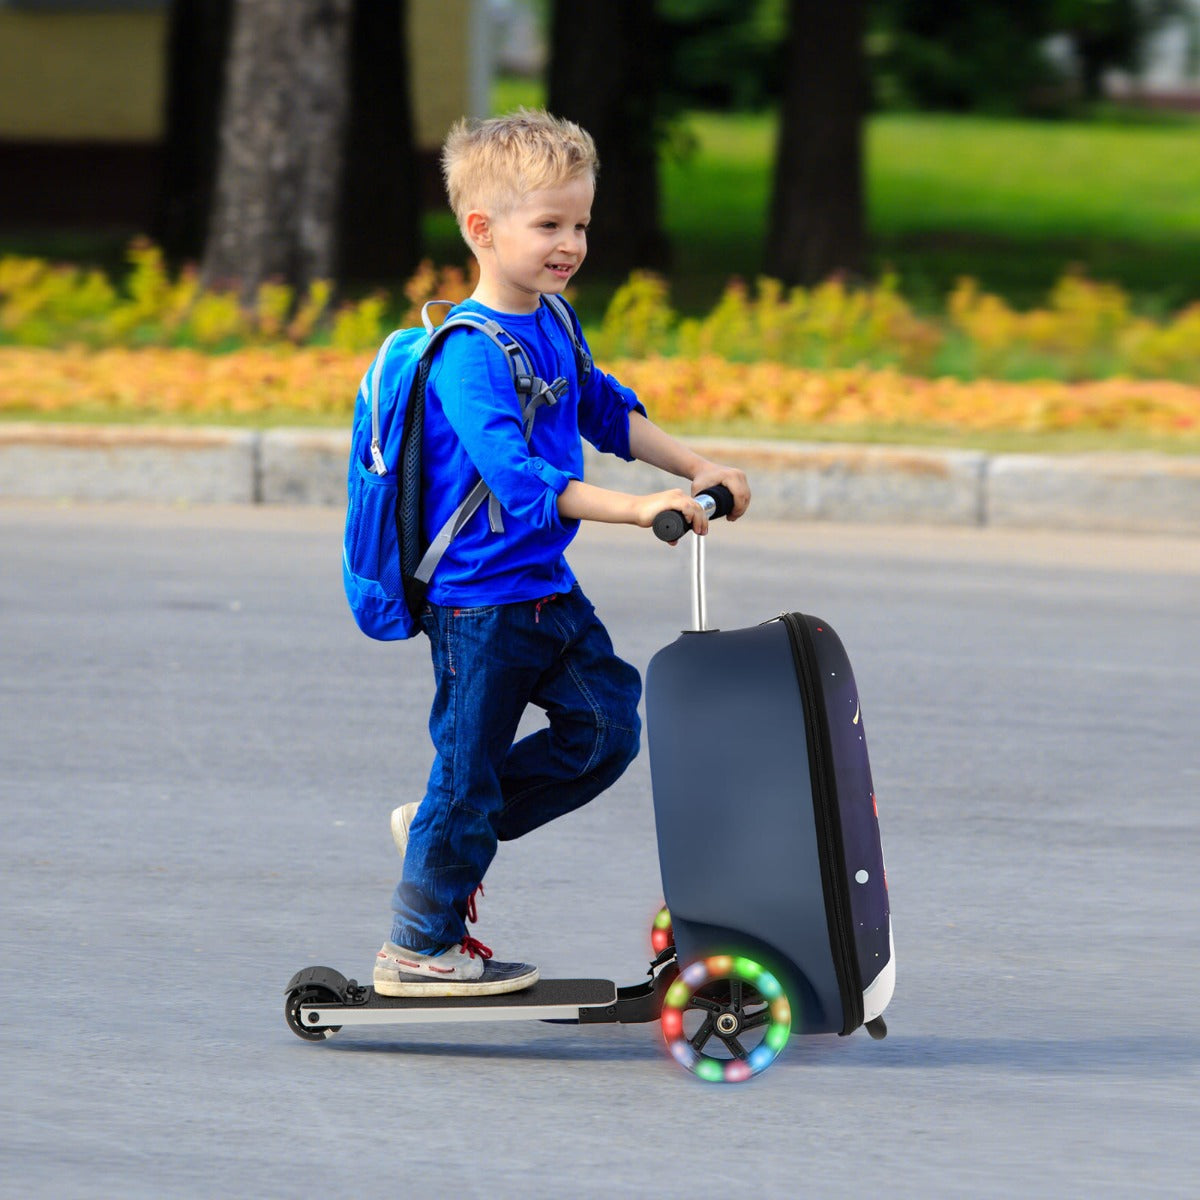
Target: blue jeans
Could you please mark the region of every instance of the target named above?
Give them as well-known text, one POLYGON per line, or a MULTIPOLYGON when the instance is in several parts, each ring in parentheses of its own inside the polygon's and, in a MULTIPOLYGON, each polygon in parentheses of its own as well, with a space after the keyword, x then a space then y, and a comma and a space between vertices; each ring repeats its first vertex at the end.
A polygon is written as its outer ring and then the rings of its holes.
POLYGON ((430 950, 463 940, 467 901, 484 877, 500 841, 515 839, 587 803, 617 780, 639 751, 641 681, 636 669, 615 655, 610 638, 577 584, 572 591, 542 600, 475 608, 428 606, 422 620, 430 641, 436 688, 429 726, 436 754, 425 794, 410 829, 403 876, 394 893, 392 942, 416 950, 430 950), (529 703, 546 711, 549 725, 513 744, 518 724, 529 703))

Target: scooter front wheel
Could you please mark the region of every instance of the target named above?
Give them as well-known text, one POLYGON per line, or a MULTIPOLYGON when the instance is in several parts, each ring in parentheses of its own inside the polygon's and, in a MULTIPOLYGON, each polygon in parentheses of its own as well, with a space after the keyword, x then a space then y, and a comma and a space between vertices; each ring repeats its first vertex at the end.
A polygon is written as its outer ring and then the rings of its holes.
POLYGON ((341 1030, 340 1026, 306 1025, 300 1011, 303 1004, 326 1004, 339 1001, 338 995, 332 989, 318 985, 310 985, 293 989, 287 993, 285 999, 285 1018, 290 1029, 300 1038, 311 1041, 319 1041, 329 1038, 341 1030))

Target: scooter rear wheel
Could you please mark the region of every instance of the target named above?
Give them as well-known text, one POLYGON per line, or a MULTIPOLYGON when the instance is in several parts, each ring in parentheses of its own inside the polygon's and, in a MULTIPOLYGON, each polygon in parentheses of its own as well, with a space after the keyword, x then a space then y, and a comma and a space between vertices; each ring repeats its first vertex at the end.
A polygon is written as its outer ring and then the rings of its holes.
POLYGON ((664 997, 661 1022, 668 1052, 688 1071, 710 1082, 742 1082, 762 1072, 773 1062, 787 1042, 791 1027, 791 1006, 777 979, 759 964, 745 957, 720 955, 690 963, 671 986, 664 997))
POLYGON ((656 955, 661 954, 668 946, 673 945, 674 939, 670 910, 664 905, 657 913, 652 924, 651 933, 651 946, 656 955))

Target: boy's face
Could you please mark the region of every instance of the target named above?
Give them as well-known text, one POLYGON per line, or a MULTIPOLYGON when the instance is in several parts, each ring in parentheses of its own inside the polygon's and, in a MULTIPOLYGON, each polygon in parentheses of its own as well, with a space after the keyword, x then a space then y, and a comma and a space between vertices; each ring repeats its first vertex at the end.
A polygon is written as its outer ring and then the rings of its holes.
POLYGON ((474 296, 481 302, 502 312, 534 312, 543 293, 561 294, 582 263, 587 253, 586 235, 594 194, 594 183, 584 178, 530 193, 517 207, 496 217, 479 211, 467 214, 466 229, 480 266, 480 280, 474 296))

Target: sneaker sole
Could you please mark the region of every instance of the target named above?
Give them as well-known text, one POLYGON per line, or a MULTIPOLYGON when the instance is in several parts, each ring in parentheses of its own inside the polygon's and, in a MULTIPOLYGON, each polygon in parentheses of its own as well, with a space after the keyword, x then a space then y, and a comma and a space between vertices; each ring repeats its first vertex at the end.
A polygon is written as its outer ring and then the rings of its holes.
POLYGON ((529 973, 510 979, 488 979, 455 981, 443 980, 430 980, 418 977, 396 980, 374 981, 373 986, 376 994, 389 997, 465 997, 503 994, 527 989, 539 980, 539 971, 535 968, 529 973))

